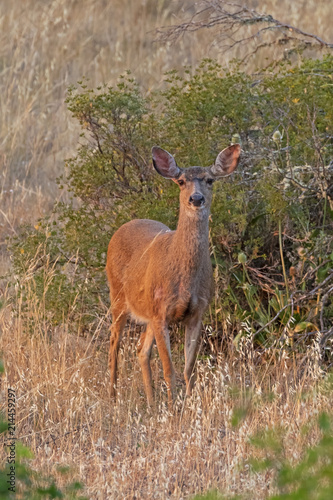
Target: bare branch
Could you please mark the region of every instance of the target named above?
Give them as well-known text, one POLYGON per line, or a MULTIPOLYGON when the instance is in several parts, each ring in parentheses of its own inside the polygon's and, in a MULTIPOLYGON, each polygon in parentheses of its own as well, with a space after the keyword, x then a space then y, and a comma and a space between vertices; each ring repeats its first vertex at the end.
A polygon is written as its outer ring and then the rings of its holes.
POLYGON ((175 41, 186 33, 192 33, 204 29, 219 28, 219 40, 224 51, 233 49, 239 46, 245 46, 250 55, 262 48, 273 45, 292 45, 292 50, 298 48, 313 47, 333 49, 333 44, 326 41, 315 34, 304 31, 297 27, 274 18, 270 15, 260 13, 245 6, 223 0, 202 0, 198 5, 198 10, 190 19, 180 24, 161 28, 157 30, 160 41, 175 41), (248 46, 252 41, 256 46, 253 51, 249 50, 248 46), (251 31, 251 26, 259 26, 259 28, 251 31), (241 33, 236 40, 235 36, 237 32, 241 33), (273 33, 273 39, 266 36, 273 33))

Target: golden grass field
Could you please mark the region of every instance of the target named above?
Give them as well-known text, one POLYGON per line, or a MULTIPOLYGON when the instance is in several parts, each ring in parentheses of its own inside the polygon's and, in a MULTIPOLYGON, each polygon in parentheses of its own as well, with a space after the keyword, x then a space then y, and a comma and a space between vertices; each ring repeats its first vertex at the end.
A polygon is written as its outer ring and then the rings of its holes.
MULTIPOLYGON (((135 327, 128 329, 122 347, 119 371, 119 396, 116 403, 110 402, 107 364, 109 315, 107 310, 96 329, 85 336, 69 334, 66 323, 50 331, 43 322, 43 303, 37 302, 32 284, 28 311, 21 311, 22 304, 18 288, 9 302, 6 280, 1 280, 0 287, 4 306, 0 311, 0 346, 6 369, 1 386, 2 408, 5 412, 7 387, 14 387, 17 397, 17 435, 34 453, 33 467, 46 473, 56 474, 56 465, 63 464, 71 465, 71 475, 85 483, 85 495, 93 499, 185 498, 211 488, 217 488, 232 493, 248 493, 249 498, 265 498, 274 491, 271 473, 251 473, 246 460, 250 454, 261 456, 249 443, 249 437, 262 429, 281 430, 286 457, 297 463, 307 445, 316 442, 318 435, 313 419, 322 411, 332 408, 332 396, 326 391, 320 368, 320 353, 315 340, 302 359, 289 359, 282 353, 266 351, 262 353, 253 351, 250 341, 241 343, 237 352, 232 340, 226 339, 223 350, 212 349, 211 359, 198 359, 198 383, 191 399, 184 401, 183 362, 177 338, 174 344, 174 360, 178 376, 178 397, 174 414, 168 412, 160 364, 155 347, 153 365, 157 404, 155 409, 147 408, 136 351, 135 327), (246 414, 237 427, 231 425, 231 418, 236 408, 246 408, 246 414), (301 432, 304 425, 310 428, 308 435, 301 432)), ((161 86, 165 71, 188 64, 197 64, 203 57, 212 56, 227 64, 232 54, 222 55, 214 42, 216 32, 203 31, 172 44, 154 42, 156 28, 180 21, 194 9, 194 2, 162 0, 83 0, 3 0, 0 4, 1 47, 0 52, 0 276, 11 266, 4 238, 16 234, 20 224, 33 222, 49 212, 59 195, 54 179, 64 170, 64 159, 75 152, 79 131, 64 103, 67 88, 85 75, 93 87, 103 82, 113 84, 124 70, 131 69, 145 93, 161 86)), ((251 1, 256 10, 264 11, 331 41, 331 7, 328 1, 292 1, 251 1)), ((32 283, 29 271, 25 278, 27 284, 32 283)), ((45 281, 53 276, 51 267, 45 281)))

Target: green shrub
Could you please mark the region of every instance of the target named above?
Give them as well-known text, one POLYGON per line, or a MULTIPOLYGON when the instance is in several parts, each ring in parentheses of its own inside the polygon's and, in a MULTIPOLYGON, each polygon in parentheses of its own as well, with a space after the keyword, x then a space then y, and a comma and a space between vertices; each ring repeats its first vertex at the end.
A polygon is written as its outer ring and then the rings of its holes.
POLYGON ((77 154, 66 161, 66 175, 59 180, 59 188, 67 187, 73 197, 71 202, 56 205, 51 219, 40 220, 36 228, 23 228, 21 234, 11 242, 14 272, 18 280, 23 300, 28 300, 27 283, 21 277, 31 270, 29 287, 39 300, 44 296, 44 313, 50 322, 55 323, 68 319, 86 326, 97 320, 101 313, 101 304, 108 304, 107 287, 104 271, 108 241, 119 226, 132 218, 156 218, 174 229, 177 223, 178 193, 176 186, 156 175, 151 167, 150 150, 155 143, 174 154, 180 166, 211 164, 219 151, 233 140, 241 141, 244 152, 238 172, 215 188, 211 232, 217 292, 212 311, 218 326, 227 319, 232 333, 249 334, 262 329, 255 338, 258 344, 270 344, 284 336, 292 346, 301 345, 319 331, 326 332, 333 312, 332 297, 328 293, 333 259, 332 244, 333 195, 332 148, 333 88, 331 82, 333 57, 328 56, 321 60, 304 60, 296 67, 284 62, 277 71, 268 69, 260 75, 244 75, 237 66, 227 72, 213 61, 205 60, 195 71, 188 67, 183 78, 176 72, 168 72, 163 89, 145 96, 130 75, 122 77, 117 87, 103 86, 93 91, 85 81, 69 89, 67 104, 74 118, 81 123, 82 132, 77 154))
MULTIPOLYGON (((261 473, 266 470, 275 475, 275 487, 278 493, 266 497, 272 500, 327 500, 333 498, 333 443, 332 418, 324 413, 319 416, 318 425, 322 435, 318 443, 314 446, 308 448, 303 458, 299 463, 295 464, 285 458, 283 443, 283 433, 277 430, 261 433, 251 439, 252 445, 260 449, 265 456, 264 460, 251 459, 253 473, 261 473)), ((239 496, 230 495, 226 496, 217 491, 212 491, 202 495, 195 496, 193 500, 213 500, 253 498, 253 493, 239 496)))
POLYGON ((87 498, 80 494, 83 488, 82 483, 70 481, 65 477, 69 473, 69 468, 58 467, 57 473, 58 479, 50 475, 43 474, 42 472, 34 470, 29 463, 33 456, 30 450, 17 441, 16 446, 15 481, 15 487, 12 486, 13 490, 9 490, 8 477, 10 470, 8 464, 0 469, 0 499, 7 500, 18 498, 30 500, 51 499, 57 498, 86 500, 87 498), (61 481, 65 483, 64 487, 59 485, 59 477, 61 477, 61 481))
POLYGON ((275 433, 267 433, 252 439, 253 444, 263 450, 267 456, 263 461, 253 461, 252 466, 254 471, 273 469, 276 474, 276 484, 279 494, 269 497, 273 500, 282 499, 290 500, 295 499, 328 499, 333 497, 333 444, 332 421, 331 417, 325 413, 322 413, 317 421, 322 434, 322 436, 317 445, 308 448, 303 459, 298 464, 294 464, 285 459, 279 436, 275 433))

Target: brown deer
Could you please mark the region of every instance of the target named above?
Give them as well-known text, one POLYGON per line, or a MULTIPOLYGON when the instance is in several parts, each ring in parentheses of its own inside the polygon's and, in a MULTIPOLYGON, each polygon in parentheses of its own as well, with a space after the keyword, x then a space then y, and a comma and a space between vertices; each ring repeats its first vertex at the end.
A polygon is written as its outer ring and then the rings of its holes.
POLYGON ((168 326, 172 322, 183 322, 185 326, 185 368, 186 394, 190 396, 194 381, 193 370, 199 343, 202 316, 209 304, 213 290, 213 277, 209 246, 209 220, 213 182, 232 173, 238 164, 241 149, 239 144, 234 144, 220 152, 213 166, 204 168, 196 166, 183 169, 179 167, 171 154, 157 146, 152 148, 153 165, 159 174, 174 181, 180 188, 180 211, 177 229, 173 232, 164 224, 156 221, 144 219, 133 220, 120 227, 112 237, 108 247, 106 270, 110 288, 112 320, 109 359, 109 364, 111 375, 111 395, 115 397, 118 353, 122 332, 129 315, 147 325, 138 342, 138 355, 142 371, 145 390, 149 404, 153 403, 152 378, 150 364, 151 351, 155 339, 162 364, 168 395, 169 404, 172 404, 175 387, 175 374, 172 362, 168 326))

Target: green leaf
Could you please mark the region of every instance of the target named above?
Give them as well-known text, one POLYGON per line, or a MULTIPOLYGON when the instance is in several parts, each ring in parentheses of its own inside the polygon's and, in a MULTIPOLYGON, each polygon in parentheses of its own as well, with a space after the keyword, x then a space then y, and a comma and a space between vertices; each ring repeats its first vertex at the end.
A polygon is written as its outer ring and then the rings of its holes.
POLYGON ((237 427, 241 422, 243 420, 244 420, 247 415, 248 412, 247 408, 243 407, 237 407, 239 408, 234 408, 231 420, 231 424, 233 427, 237 427))
POLYGON ((34 454, 33 453, 29 448, 25 446, 19 441, 17 441, 16 444, 16 456, 18 460, 22 459, 23 458, 31 459, 34 458, 34 454))
POLYGON ((5 421, 0 418, 0 434, 6 432, 8 429, 8 422, 5 421))
POLYGON ((320 429, 325 432, 329 432, 331 428, 331 421, 329 415, 326 413, 324 412, 320 414, 318 421, 320 429))
POLYGON ((294 332, 297 333, 301 332, 307 329, 308 328, 312 328, 318 331, 318 327, 314 324, 310 322, 309 322, 304 321, 297 324, 294 329, 294 332))

